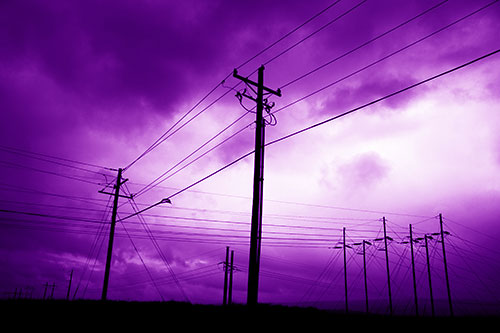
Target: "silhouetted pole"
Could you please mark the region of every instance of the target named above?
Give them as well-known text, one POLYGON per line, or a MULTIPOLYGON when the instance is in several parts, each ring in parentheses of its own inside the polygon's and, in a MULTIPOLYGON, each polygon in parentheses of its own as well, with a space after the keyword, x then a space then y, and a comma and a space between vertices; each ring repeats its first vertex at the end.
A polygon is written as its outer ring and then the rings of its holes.
POLYGON ((433 296, 432 290, 431 273, 429 256, 428 243, 428 239, 432 238, 431 237, 427 235, 424 236, 425 242, 426 255, 427 267, 428 274, 429 288, 430 297, 431 307, 431 312, 433 317, 435 316, 435 312, 433 296))
POLYGON ((56 285, 55 282, 50 286, 52 287, 50 299, 53 299, 54 297, 54 293, 56 285))
POLYGON ((73 270, 71 270, 69 282, 68 287, 66 300, 69 300, 71 287, 73 274, 73 270))
POLYGON ((410 231, 410 238, 411 256, 412 270, 413 278, 414 298, 415 306, 416 316, 419 316, 418 308, 417 291, 416 275, 415 268, 414 256, 413 241, 412 229, 412 225, 410 223, 409 227, 410 231))
POLYGON ((448 296, 449 305, 450 315, 453 316, 453 311, 451 295, 447 265, 444 236, 445 233, 443 229, 443 223, 442 214, 439 214, 440 224, 440 231, 442 244, 443 258, 443 259, 445 274, 446 283, 448 296))
POLYGON ((112 218, 110 230, 108 247, 104 278, 101 300, 105 301, 107 298, 107 293, 109 280, 109 276, 112 257, 112 252, 114 236, 116 221, 118 202, 119 194, 119 190, 122 183, 121 179, 122 177, 122 169, 119 167, 118 172, 117 181, 115 186, 114 201, 112 213, 112 218))
POLYGON ((44 286, 44 289, 43 300, 47 299, 46 298, 46 297, 48 286, 48 282, 46 282, 44 286))
POLYGON ((383 227, 384 233, 385 253, 386 258, 387 278, 388 289, 389 303, 389 310, 391 315, 393 314, 392 301, 391 289, 390 280, 390 270, 389 266, 388 247, 387 242, 386 223, 386 219, 387 218, 383 217, 383 227))
POLYGON ((264 86, 264 65, 258 69, 258 83, 237 74, 236 68, 232 76, 243 81, 248 85, 252 85, 257 87, 257 95, 256 99, 250 98, 256 102, 256 120, 254 174, 253 187, 253 196, 252 211, 249 258, 248 284, 247 297, 247 305, 256 305, 258 301, 258 290, 260 259, 262 224, 262 215, 263 183, 264 161, 265 130, 265 120, 263 116, 264 104, 264 91, 281 97, 281 92, 270 89, 264 86))
POLYGON ((224 264, 224 282, 223 301, 223 305, 227 305, 228 289, 228 280, 229 260, 229 246, 227 246, 226 249, 226 258, 224 264))
POLYGON ((234 262, 234 250, 231 250, 230 269, 229 285, 228 292, 228 303, 229 305, 232 304, 232 294, 233 280, 234 262))
POLYGON ((364 282, 365 293, 366 305, 366 313, 370 312, 369 311, 368 293, 367 280, 366 258, 366 244, 371 245, 371 243, 367 241, 363 240, 363 262, 364 282))
POLYGON ((348 311, 348 296, 347 277, 346 257, 346 248, 345 233, 346 229, 344 226, 343 231, 343 248, 344 268, 344 274, 345 294, 345 308, 346 314, 348 311))

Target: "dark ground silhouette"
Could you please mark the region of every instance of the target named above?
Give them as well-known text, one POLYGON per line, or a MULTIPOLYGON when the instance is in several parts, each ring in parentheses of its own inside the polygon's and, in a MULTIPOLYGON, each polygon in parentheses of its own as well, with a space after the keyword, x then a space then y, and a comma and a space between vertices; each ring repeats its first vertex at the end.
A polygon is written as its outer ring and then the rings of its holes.
POLYGON ((423 329, 427 331, 439 328, 460 328, 464 327, 489 328, 491 324, 499 321, 500 317, 490 316, 461 316, 452 318, 448 317, 423 317, 372 315, 356 313, 346 314, 339 312, 320 310, 313 308, 290 307, 260 304, 253 308, 241 305, 222 306, 200 305, 178 302, 155 302, 97 301, 85 300, 75 301, 53 300, 1 300, 1 315, 4 325, 13 328, 51 329, 68 331, 84 329, 115 330, 122 329, 138 329, 142 332, 152 330, 179 332, 194 329, 215 329, 235 331, 253 329, 261 331, 291 329, 312 332, 318 330, 338 331, 342 326, 343 332, 369 329, 403 331, 410 329, 423 329))

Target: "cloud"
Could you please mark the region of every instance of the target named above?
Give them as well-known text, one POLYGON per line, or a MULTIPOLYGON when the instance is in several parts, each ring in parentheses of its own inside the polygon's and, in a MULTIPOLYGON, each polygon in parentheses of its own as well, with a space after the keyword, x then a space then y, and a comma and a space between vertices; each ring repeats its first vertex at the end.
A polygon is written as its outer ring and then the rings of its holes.
POLYGON ((382 180, 388 176, 390 168, 384 160, 376 153, 364 153, 355 157, 350 161, 338 167, 337 171, 345 187, 350 188, 369 188, 382 180))

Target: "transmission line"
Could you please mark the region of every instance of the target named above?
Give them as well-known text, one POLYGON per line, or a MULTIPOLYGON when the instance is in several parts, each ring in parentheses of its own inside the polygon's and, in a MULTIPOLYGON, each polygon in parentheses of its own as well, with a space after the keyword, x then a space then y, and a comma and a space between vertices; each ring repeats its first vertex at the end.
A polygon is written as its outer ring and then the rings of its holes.
POLYGON ((294 79, 280 86, 280 89, 283 89, 287 87, 329 65, 349 55, 362 48, 383 37, 400 28, 421 17, 444 4, 450 0, 445 0, 435 5, 405 21, 377 36, 348 51, 337 57, 325 63, 294 79))
MULTIPOLYGON (((410 90, 449 74, 490 57, 500 52, 500 48, 496 50, 465 63, 413 84, 389 94, 345 112, 309 126, 300 130, 291 133, 275 140, 265 143, 265 146, 269 146, 285 140, 320 126, 368 107, 410 90)), ((204 181, 214 176, 224 170, 244 159, 254 153, 254 150, 243 155, 206 176, 186 187, 177 191, 168 197, 161 200, 133 214, 127 216, 120 220, 124 220, 127 219, 143 212, 157 206, 174 197, 186 191, 204 181)))

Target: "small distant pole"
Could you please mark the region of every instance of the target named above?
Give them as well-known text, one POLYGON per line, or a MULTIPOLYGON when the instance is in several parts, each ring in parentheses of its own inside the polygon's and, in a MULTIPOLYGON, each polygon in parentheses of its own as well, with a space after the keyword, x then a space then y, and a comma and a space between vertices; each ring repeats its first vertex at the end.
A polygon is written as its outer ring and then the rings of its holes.
POLYGON ((432 317, 436 316, 435 315, 435 312, 433 295, 432 290, 431 273, 429 256, 428 241, 431 237, 427 235, 424 236, 425 242, 426 255, 427 265, 428 276, 429 286, 430 299, 431 305, 431 309, 432 317))
POLYGON ((443 259, 445 275, 447 289, 448 297, 449 304, 450 316, 454 316, 453 311, 451 295, 447 265, 444 236, 445 233, 443 229, 443 221, 442 214, 439 214, 440 224, 440 230, 442 245, 443 259))
POLYGON ((44 286, 44 290, 43 299, 44 301, 46 298, 48 286, 48 282, 46 282, 44 286))
POLYGON ((416 315, 418 318, 419 314, 418 308, 417 291, 416 274, 415 269, 414 254, 413 243, 412 226, 410 223, 409 227, 410 233, 410 239, 411 257, 413 280, 414 295, 415 309, 416 315))
POLYGON ((229 246, 227 246, 226 249, 226 258, 224 264, 224 281, 223 300, 223 304, 224 306, 227 305, 228 289, 228 279, 229 259, 229 246))
POLYGON ((346 253, 346 246, 345 235, 346 229, 344 226, 343 231, 343 247, 344 267, 344 272, 345 292, 345 310, 347 314, 348 312, 348 293, 347 280, 346 253))
POLYGON ((72 284, 73 270, 71 270, 69 282, 68 287, 66 300, 69 301, 70 296, 71 284, 72 284))
POLYGON ((365 240, 363 240, 363 262, 364 282, 365 291, 366 307, 366 313, 369 313, 368 290, 367 281, 366 256, 366 244, 371 245, 371 243, 365 240))
POLYGON ((390 315, 392 315, 393 314, 392 299, 390 281, 390 272, 389 265, 388 248, 387 242, 386 223, 386 219, 387 218, 383 217, 383 227, 384 233, 385 253, 386 258, 387 276, 388 291, 389 301, 389 305, 390 315))
POLYGON ((234 250, 231 250, 230 269, 229 285, 228 296, 228 303, 229 305, 232 304, 232 294, 233 280, 234 262, 234 250))
POLYGON ((55 282, 51 285, 52 290, 51 288, 51 294, 50 299, 54 299, 54 293, 56 285, 55 282))

